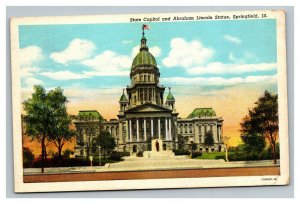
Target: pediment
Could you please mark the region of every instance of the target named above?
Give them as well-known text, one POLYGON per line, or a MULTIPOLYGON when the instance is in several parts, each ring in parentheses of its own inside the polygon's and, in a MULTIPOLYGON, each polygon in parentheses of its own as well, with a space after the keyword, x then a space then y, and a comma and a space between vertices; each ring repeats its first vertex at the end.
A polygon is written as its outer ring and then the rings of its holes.
POLYGON ((160 105, 150 104, 142 104, 144 105, 140 105, 127 110, 124 112, 172 112, 172 110, 165 107, 159 106, 160 105))

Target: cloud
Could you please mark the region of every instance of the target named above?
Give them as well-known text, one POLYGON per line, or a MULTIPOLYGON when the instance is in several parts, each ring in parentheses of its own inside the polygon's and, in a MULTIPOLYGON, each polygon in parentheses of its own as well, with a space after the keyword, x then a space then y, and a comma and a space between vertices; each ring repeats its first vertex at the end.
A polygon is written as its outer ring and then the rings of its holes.
POLYGON ((248 76, 243 78, 243 77, 226 78, 220 77, 210 77, 206 78, 202 77, 196 77, 192 78, 184 77, 177 77, 161 78, 161 82, 164 83, 169 83, 175 85, 184 85, 184 86, 188 85, 199 86, 199 87, 204 86, 219 86, 224 87, 229 86, 233 86, 246 83, 263 83, 276 82, 277 78, 277 75, 270 76, 266 75, 264 76, 248 76))
POLYGON ((125 55, 121 55, 115 52, 108 50, 96 56, 92 59, 85 60, 81 62, 82 64, 92 68, 93 70, 94 68, 94 72, 84 72, 87 74, 92 75, 90 74, 105 75, 123 75, 126 70, 128 75, 129 68, 131 64, 132 59, 125 55))
POLYGON ((35 75, 39 73, 41 69, 40 67, 35 66, 36 64, 37 63, 44 59, 41 48, 37 46, 29 46, 24 48, 19 49, 20 69, 20 73, 21 79, 24 85, 25 86, 21 88, 32 88, 33 85, 36 85, 43 84, 43 80, 37 79, 35 75))
POLYGON ((158 46, 154 46, 154 47, 149 48, 149 52, 155 57, 156 57, 160 56, 161 52, 161 50, 158 46))
POLYGON ((241 44, 242 41, 240 41, 242 40, 237 37, 229 35, 224 35, 224 37, 223 35, 224 39, 235 44, 241 44))
POLYGON ((76 73, 69 71, 59 71, 57 72, 44 72, 40 74, 47 77, 48 77, 52 79, 59 80, 64 80, 81 79, 86 78, 88 77, 82 74, 76 73))
POLYGON ((170 43, 171 49, 167 57, 162 61, 164 66, 169 67, 171 67, 180 66, 185 68, 193 66, 202 65, 208 61, 213 56, 214 52, 214 50, 209 48, 205 48, 200 41, 194 40, 190 42, 189 42, 182 38, 173 38, 170 43))
POLYGON ((60 80, 79 79, 90 78, 96 76, 128 76, 129 74, 132 59, 129 57, 125 55, 121 55, 115 52, 108 50, 92 58, 80 61, 81 64, 89 67, 93 69, 88 71, 82 71, 81 73, 77 73, 67 70, 69 71, 46 72, 41 73, 41 75, 48 77, 55 80, 60 80))
POLYGON ((22 67, 26 66, 30 66, 35 63, 40 61, 44 58, 42 53, 42 49, 40 47, 36 46, 29 46, 21 49, 19 49, 19 53, 20 65, 22 67))
POLYGON ((268 63, 248 64, 226 64, 219 62, 213 62, 204 66, 192 67, 186 70, 190 74, 199 74, 197 75, 204 74, 240 74, 245 73, 256 72, 267 71, 276 70, 278 64, 274 63, 268 63))
POLYGON ((50 56, 53 60, 59 63, 64 64, 66 65, 68 62, 73 61, 79 61, 84 60, 90 57, 94 51, 95 51, 96 47, 93 42, 92 42, 88 40, 76 38, 77 39, 73 39, 69 44, 68 47, 63 50, 60 52, 53 52, 50 56))
POLYGON ((130 44, 134 41, 130 40, 124 40, 123 39, 122 44, 130 44))
POLYGON ((21 67, 20 73, 22 78, 29 77, 33 76, 34 75, 39 72, 40 72, 41 68, 37 67, 29 67, 25 66, 27 67, 21 67))
MULTIPOLYGON (((155 57, 159 57, 161 53, 161 49, 157 46, 154 46, 149 48, 149 52, 155 57)), ((139 53, 140 46, 135 46, 132 50, 131 56, 134 57, 139 53)))
POLYGON ((24 79, 24 83, 26 87, 30 87, 30 88, 34 86, 35 85, 42 85, 43 83, 43 81, 33 77, 28 77, 24 79))

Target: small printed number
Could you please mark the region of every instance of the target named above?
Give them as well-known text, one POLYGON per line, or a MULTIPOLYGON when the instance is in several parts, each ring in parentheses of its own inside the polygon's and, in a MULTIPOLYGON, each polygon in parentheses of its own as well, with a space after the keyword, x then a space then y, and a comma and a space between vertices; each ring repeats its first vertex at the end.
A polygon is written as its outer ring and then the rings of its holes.
POLYGON ((261 18, 267 18, 267 15, 266 14, 262 14, 261 18))

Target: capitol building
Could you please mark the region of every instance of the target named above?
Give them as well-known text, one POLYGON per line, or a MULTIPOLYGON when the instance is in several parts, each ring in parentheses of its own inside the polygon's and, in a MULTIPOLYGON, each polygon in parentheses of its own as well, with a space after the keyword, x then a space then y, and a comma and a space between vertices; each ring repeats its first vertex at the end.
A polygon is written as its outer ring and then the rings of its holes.
POLYGON ((130 72, 130 76, 131 84, 124 89, 119 101, 119 112, 116 119, 107 120, 103 118, 99 112, 95 110, 81 110, 75 118, 74 123, 76 127, 77 135, 75 147, 75 156, 84 156, 88 155, 88 147, 93 138, 97 136, 101 130, 106 130, 115 138, 118 151, 124 151, 132 153, 146 150, 147 146, 147 141, 155 139, 162 141, 162 150, 171 150, 176 148, 179 134, 187 138, 187 144, 197 143, 197 150, 202 151, 224 151, 223 133, 222 129, 223 121, 222 117, 218 117, 212 108, 195 108, 193 112, 185 118, 179 118, 176 108, 176 101, 174 96, 171 91, 171 88, 166 89, 160 82, 160 72, 154 57, 149 51, 146 38, 143 33, 139 52, 133 60, 130 72), (214 141, 214 145, 210 147, 206 147, 204 143, 204 139, 206 132, 212 130, 214 141), (164 98, 166 90, 167 96, 164 98))

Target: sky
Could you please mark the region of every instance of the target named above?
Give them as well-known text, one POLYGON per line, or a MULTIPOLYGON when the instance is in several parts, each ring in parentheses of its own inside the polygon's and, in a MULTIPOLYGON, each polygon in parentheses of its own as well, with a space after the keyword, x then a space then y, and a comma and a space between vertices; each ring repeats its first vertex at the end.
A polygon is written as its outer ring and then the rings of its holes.
MULTIPOLYGON (((155 56, 161 75, 160 84, 170 88, 176 100, 176 109, 180 117, 185 118, 197 107, 212 107, 216 112, 218 116, 224 119, 224 135, 229 136, 232 146, 239 143, 239 124, 257 99, 266 90, 277 93, 277 80, 276 21, 272 19, 259 20, 201 21, 179 22, 157 22, 149 23, 150 29, 145 31, 148 46, 151 53, 155 56)), ((79 110, 97 109, 106 119, 117 118, 119 106, 118 102, 124 88, 131 83, 129 77, 131 64, 139 49, 142 23, 115 23, 111 24, 34 25, 20 25, 19 32, 20 58, 22 101, 30 97, 33 85, 40 84, 49 90, 59 86, 63 89, 69 101, 68 108, 70 114, 77 114, 79 110)))

